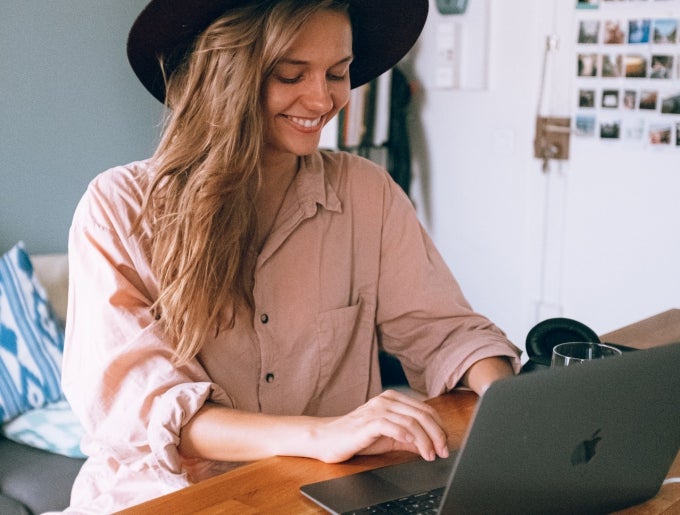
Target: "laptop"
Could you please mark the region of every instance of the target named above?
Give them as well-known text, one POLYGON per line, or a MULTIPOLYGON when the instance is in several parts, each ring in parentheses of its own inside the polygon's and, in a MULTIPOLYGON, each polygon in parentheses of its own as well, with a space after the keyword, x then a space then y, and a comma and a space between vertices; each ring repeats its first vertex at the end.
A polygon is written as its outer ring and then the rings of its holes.
POLYGON ((680 342, 577 366, 536 371, 493 383, 479 401, 461 449, 445 459, 428 462, 419 458, 409 462, 302 486, 300 492, 331 513, 381 513, 378 508, 365 509, 382 504, 386 513, 399 513, 395 501, 414 495, 423 513, 457 514, 606 513, 644 502, 658 492, 680 447, 680 342))

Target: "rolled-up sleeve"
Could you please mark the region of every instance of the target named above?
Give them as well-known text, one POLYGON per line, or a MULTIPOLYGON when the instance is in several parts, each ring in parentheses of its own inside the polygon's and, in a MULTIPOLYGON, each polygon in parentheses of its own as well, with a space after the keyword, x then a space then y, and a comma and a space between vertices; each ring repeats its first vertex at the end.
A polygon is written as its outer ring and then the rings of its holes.
POLYGON ((178 368, 172 364, 173 347, 163 338, 162 325, 150 311, 156 291, 142 245, 132 233, 131 224, 136 218, 139 207, 133 180, 125 187, 128 170, 97 178, 90 186, 76 209, 69 237, 69 300, 63 368, 63 386, 66 397, 85 428, 84 451, 101 464, 108 461, 118 468, 128 468, 158 480, 157 490, 149 493, 148 497, 184 486, 190 481, 177 450, 180 430, 209 398, 229 406, 229 397, 209 377, 196 360, 178 368))
POLYGON ((519 351, 491 321, 473 310, 464 296, 458 283, 418 220, 410 200, 392 181, 388 181, 383 194, 384 211, 377 320, 382 346, 400 358, 411 386, 434 397, 457 386, 466 370, 477 361, 492 356, 504 356, 509 358, 516 372, 520 368, 519 351))

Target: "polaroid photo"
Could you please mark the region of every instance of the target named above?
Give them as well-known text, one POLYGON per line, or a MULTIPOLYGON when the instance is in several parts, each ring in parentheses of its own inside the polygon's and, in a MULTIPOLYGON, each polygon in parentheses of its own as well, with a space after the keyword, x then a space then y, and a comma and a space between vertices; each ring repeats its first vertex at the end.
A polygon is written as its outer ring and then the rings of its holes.
POLYGON ((618 77, 623 76, 623 56, 618 54, 603 54, 601 58, 601 77, 605 78, 618 77))
POLYGON ((598 54, 592 53, 584 53, 578 54, 577 61, 577 75, 580 77, 596 77, 598 74, 598 54))
POLYGON ((650 64, 649 77, 653 79, 669 79, 673 78, 673 68, 674 56, 670 55, 661 55, 655 54, 651 56, 650 64))
POLYGON ((578 106, 581 108, 594 108, 596 100, 596 90, 592 89, 580 89, 578 97, 578 106))
POLYGON ((654 44, 674 44, 677 40, 677 36, 678 20, 674 19, 656 19, 653 23, 653 28, 652 39, 654 44))
POLYGON ((654 90, 641 90, 640 94, 639 105, 639 110, 656 110, 658 101, 658 91, 654 90))
POLYGON ((587 137, 594 137, 595 133, 596 124, 596 120, 595 116, 591 115, 584 115, 580 114, 575 117, 574 128, 578 136, 587 137))
POLYGON ((666 96, 661 99, 661 114, 680 114, 680 92, 666 96))
POLYGON ((599 40, 600 20, 581 20, 579 23, 579 28, 577 42, 580 44, 597 44, 599 40))
POLYGON ((642 142, 644 138, 645 130, 645 120, 641 118, 635 118, 633 119, 628 119, 623 121, 621 129, 622 133, 622 139, 627 141, 631 141, 642 142))
POLYGON ((602 98, 601 107, 608 109, 616 109, 619 107, 619 103, 620 93, 618 89, 604 89, 602 92, 602 98))
POLYGON ((637 91, 628 89, 623 91, 623 93, 621 105, 623 109, 630 110, 635 110, 637 106, 637 91))
POLYGON ((647 60, 646 56, 638 54, 629 54, 624 56, 623 61, 623 65, 624 73, 626 78, 643 78, 647 76, 647 60))
POLYGON ((597 9, 599 8, 600 0, 577 0, 577 3, 576 8, 579 9, 597 9))
POLYGON ((604 120, 600 122, 600 139, 620 139, 621 127, 621 120, 604 120))
POLYGON ((671 123, 651 123, 649 128, 648 139, 649 143, 653 145, 669 145, 671 142, 671 138, 673 130, 671 123))
POLYGON ((633 19, 628 21, 628 44, 645 44, 650 42, 651 20, 649 19, 633 19))
POLYGON ((625 26, 620 20, 604 20, 603 35, 603 44, 626 44, 626 37, 625 26))

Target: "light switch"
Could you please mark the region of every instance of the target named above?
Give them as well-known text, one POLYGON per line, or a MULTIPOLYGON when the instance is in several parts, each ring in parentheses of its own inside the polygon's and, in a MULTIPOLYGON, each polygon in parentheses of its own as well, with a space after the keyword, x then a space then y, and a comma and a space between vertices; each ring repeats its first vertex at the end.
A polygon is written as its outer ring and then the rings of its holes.
POLYGON ((450 22, 442 22, 437 27, 436 45, 437 51, 435 69, 435 87, 445 89, 449 89, 457 87, 459 78, 460 50, 459 40, 461 27, 457 24, 450 22))

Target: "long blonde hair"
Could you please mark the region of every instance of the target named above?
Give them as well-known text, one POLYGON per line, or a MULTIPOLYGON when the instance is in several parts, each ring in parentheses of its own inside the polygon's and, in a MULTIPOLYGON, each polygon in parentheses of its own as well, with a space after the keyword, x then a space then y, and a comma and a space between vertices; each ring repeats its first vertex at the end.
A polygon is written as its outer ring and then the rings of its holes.
POLYGON ((238 309, 253 309, 252 282, 257 255, 253 245, 258 230, 254 200, 261 178, 260 162, 264 143, 264 128, 261 97, 264 82, 306 19, 318 10, 331 9, 347 12, 346 0, 268 0, 231 10, 215 21, 197 38, 192 51, 180 67, 167 79, 166 102, 170 108, 160 143, 152 158, 154 174, 139 223, 152 229, 151 268, 159 283, 159 295, 153 307, 175 349, 175 365, 193 359, 207 339, 223 329, 233 327, 238 309))

